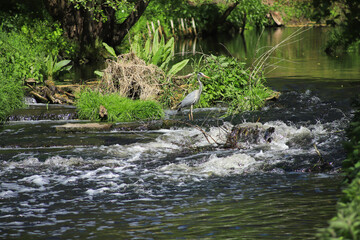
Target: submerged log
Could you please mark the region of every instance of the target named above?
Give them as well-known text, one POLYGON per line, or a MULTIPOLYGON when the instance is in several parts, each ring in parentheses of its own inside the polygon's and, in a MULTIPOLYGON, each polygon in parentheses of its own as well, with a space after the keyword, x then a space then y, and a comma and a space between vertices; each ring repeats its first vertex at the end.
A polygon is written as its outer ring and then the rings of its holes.
POLYGON ((49 100, 45 97, 44 97, 37 92, 35 91, 30 91, 30 94, 33 95, 37 102, 43 103, 47 103, 48 101, 49 100))
POLYGON ((109 123, 103 124, 105 123, 67 123, 65 124, 56 126, 56 131, 61 132, 82 132, 101 131, 107 131, 111 129, 113 125, 114 124, 109 123))
POLYGON ((185 124, 179 121, 175 120, 153 120, 155 121, 141 122, 135 122, 113 123, 68 123, 61 125, 56 126, 56 131, 61 132, 82 132, 105 131, 116 130, 121 131, 143 131, 152 130, 165 129, 169 129, 174 126, 181 127, 185 126, 185 124))
POLYGON ((229 148, 242 148, 242 147, 244 143, 249 144, 257 144, 261 142, 266 142, 271 143, 272 139, 271 135, 274 133, 275 129, 274 127, 266 127, 261 124, 253 123, 249 123, 245 124, 240 124, 233 127, 231 131, 227 136, 227 140, 224 147, 229 148))

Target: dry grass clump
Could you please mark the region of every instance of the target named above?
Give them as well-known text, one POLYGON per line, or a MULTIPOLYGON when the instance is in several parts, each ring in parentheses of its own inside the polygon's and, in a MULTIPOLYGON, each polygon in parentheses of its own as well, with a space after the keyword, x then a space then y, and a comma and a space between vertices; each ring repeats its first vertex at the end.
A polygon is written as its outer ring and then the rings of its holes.
POLYGON ((161 82, 165 77, 165 73, 158 67, 154 65, 147 65, 143 60, 139 58, 133 53, 126 53, 118 56, 116 60, 107 59, 107 67, 104 71, 104 74, 99 85, 100 91, 104 93, 119 93, 121 96, 136 99, 146 100, 155 99, 161 90, 161 82))

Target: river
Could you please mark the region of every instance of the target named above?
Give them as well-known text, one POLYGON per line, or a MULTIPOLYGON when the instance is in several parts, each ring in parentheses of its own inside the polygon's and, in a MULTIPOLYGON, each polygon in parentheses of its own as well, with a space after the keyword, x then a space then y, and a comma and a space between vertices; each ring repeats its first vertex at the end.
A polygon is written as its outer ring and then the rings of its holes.
MULTIPOLYGON (((51 120, 10 121, 0 128, 0 238, 5 239, 247 239, 314 239, 318 228, 326 226, 328 221, 335 213, 336 203, 341 193, 341 177, 338 171, 345 156, 342 144, 346 139, 344 132, 351 118, 351 99, 360 91, 359 56, 351 55, 332 57, 326 56, 321 49, 326 38, 326 28, 313 28, 298 36, 296 41, 275 52, 275 57, 284 59, 276 69, 268 68, 267 85, 282 93, 279 100, 268 104, 260 111, 243 113, 230 118, 221 119, 222 109, 195 109, 194 121, 218 142, 223 143, 232 126, 240 123, 252 125, 255 121, 261 127, 275 127, 271 142, 244 143, 241 149, 223 149, 207 141, 202 133, 195 128, 183 127, 146 131, 124 131, 117 129, 107 132, 79 133, 57 133, 55 126, 70 122, 80 122, 72 119, 74 109, 36 104, 31 106, 39 111, 52 111, 58 115, 51 120), (329 173, 310 173, 306 171, 320 159, 314 144, 325 160, 334 166, 329 173)), ((246 61, 252 58, 250 52, 254 50, 254 42, 259 42, 258 46, 273 46, 297 29, 290 28, 265 31, 259 41, 259 34, 252 32, 246 33, 244 42, 240 36, 198 40, 195 49, 209 52, 230 54, 246 61)), ((166 118, 187 120, 187 112, 177 117, 173 111, 167 111, 166 118)))

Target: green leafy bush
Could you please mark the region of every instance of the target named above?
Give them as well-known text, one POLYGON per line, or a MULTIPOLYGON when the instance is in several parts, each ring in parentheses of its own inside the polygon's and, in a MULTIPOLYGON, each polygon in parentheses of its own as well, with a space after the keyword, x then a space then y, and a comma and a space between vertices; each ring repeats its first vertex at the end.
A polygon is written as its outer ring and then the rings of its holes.
MULTIPOLYGON (((131 30, 130 32, 136 34, 141 33, 147 37, 148 35, 148 26, 152 21, 157 29, 158 27, 157 22, 160 21, 164 35, 169 36, 173 36, 170 20, 173 20, 175 33, 179 31, 179 19, 189 19, 194 18, 197 30, 198 33, 211 31, 218 21, 221 16, 233 1, 218 1, 176 0, 160 0, 156 1, 151 1, 148 6, 142 17, 131 30)), ((266 14, 267 7, 259 0, 247 0, 240 3, 227 19, 232 27, 237 28, 242 25, 243 15, 245 12, 247 16, 247 27, 263 26, 266 22, 266 14)), ((228 24, 222 24, 217 26, 219 31, 228 31, 228 24)), ((117 13, 123 17, 124 19, 125 14, 117 13)))
POLYGON ((86 91, 82 91, 77 98, 76 105, 78 109, 79 118, 83 119, 87 119, 95 121, 100 121, 99 113, 99 109, 101 105, 107 109, 108 117, 108 121, 115 122, 126 122, 140 120, 159 119, 164 117, 164 113, 161 107, 157 102, 153 101, 132 100, 125 97, 122 97, 117 94, 113 94, 105 95, 97 91, 92 91, 88 90, 86 91))
POLYGON ((269 7, 266 5, 260 0, 243 0, 231 13, 228 18, 228 22, 231 23, 233 27, 238 29, 243 26, 245 19, 245 25, 246 29, 251 29, 257 27, 262 27, 268 24, 268 19, 265 17, 269 10, 269 7))
POLYGON ((56 58, 60 52, 65 55, 69 55, 73 54, 75 49, 62 36, 63 33, 59 25, 52 25, 49 21, 42 19, 33 19, 25 15, 11 15, 0 12, 0 106, 0 121, 4 121, 9 113, 16 108, 23 107, 22 103, 24 94, 22 85, 24 80, 28 78, 33 78, 41 83, 47 75, 48 71, 47 64, 50 60, 46 61, 48 55, 57 56, 52 59, 52 73, 58 69, 63 69, 62 64, 56 62, 56 58))
POLYGON ((70 60, 65 60, 57 61, 55 56, 48 55, 45 59, 45 76, 47 76, 47 79, 52 80, 53 80, 53 77, 60 73, 64 71, 69 71, 72 67, 71 65, 67 65, 72 61, 70 60))
POLYGON ((151 64, 156 65, 166 72, 166 75, 170 77, 174 75, 180 71, 185 67, 189 60, 187 59, 175 64, 169 69, 168 67, 170 62, 173 58, 174 54, 174 38, 170 38, 165 44, 165 37, 159 37, 159 33, 157 30, 152 41, 148 38, 144 47, 137 37, 136 40, 132 46, 134 51, 138 57, 142 58, 147 64, 151 64))
POLYGON ((21 17, 17 16, 9 16, 5 15, 0 17, 3 22, 2 26, 0 28, 0 58, 3 58, 8 64, 0 66, 0 68, 11 68, 13 72, 12 77, 23 80, 27 78, 33 78, 39 82, 42 82, 47 75, 49 71, 48 63, 52 60, 52 67, 55 67, 58 56, 60 53, 64 56, 72 56, 75 51, 75 47, 64 39, 63 32, 59 25, 50 23, 49 21, 42 19, 29 19, 26 22, 26 16, 21 17), (50 60, 48 56, 53 56, 50 60), (23 22, 23 26, 19 24, 23 22))
POLYGON ((210 79, 202 80, 204 87, 200 102, 201 106, 206 107, 221 104, 229 105, 228 114, 234 114, 243 111, 260 109, 264 104, 265 99, 271 95, 272 91, 264 86, 265 79, 261 76, 257 76, 256 80, 252 79, 250 70, 245 68, 245 63, 237 61, 237 59, 223 56, 216 57, 218 56, 211 55, 206 57, 199 62, 195 68, 199 71, 204 73, 210 77, 210 79))
MULTIPOLYGON (((6 120, 7 116, 15 109, 24 106, 23 99, 24 93, 22 87, 22 82, 20 81, 12 81, 12 79, 7 79, 1 72, 0 75, 0 123, 6 120)), ((1 58, 0 60, 0 65, 1 63, 1 58)))

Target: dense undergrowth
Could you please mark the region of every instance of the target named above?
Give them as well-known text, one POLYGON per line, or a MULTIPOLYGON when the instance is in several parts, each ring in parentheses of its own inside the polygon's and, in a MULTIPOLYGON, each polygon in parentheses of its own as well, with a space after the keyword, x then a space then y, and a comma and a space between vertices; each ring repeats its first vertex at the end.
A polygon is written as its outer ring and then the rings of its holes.
MULTIPOLYGON (((207 0, 203 1, 189 0, 162 0, 158 1, 151 1, 145 13, 131 31, 133 33, 144 33, 147 35, 148 28, 147 26, 150 22, 154 22, 157 28, 157 22, 159 21, 163 29, 165 35, 170 36, 174 33, 169 20, 173 20, 175 33, 178 33, 180 24, 179 19, 189 20, 193 18, 195 21, 198 32, 207 34, 210 29, 221 32, 222 31, 227 31, 231 28, 238 32, 240 27, 245 25, 247 29, 269 25, 269 21, 265 16, 269 9, 270 8, 260 0, 244 0, 233 10, 226 20, 225 24, 216 25, 216 24, 221 16, 231 4, 233 1, 211 1, 207 0), (215 25, 216 29, 212 29, 215 25)), ((118 12, 118 19, 124 19, 128 11, 118 12)), ((191 27, 191 23, 188 21, 188 27, 191 27)))
POLYGON ((232 57, 218 56, 211 55, 203 58, 196 68, 198 71, 202 72, 211 77, 202 83, 204 84, 203 95, 200 101, 201 106, 208 107, 220 104, 228 106, 227 114, 229 115, 238 113, 244 111, 256 110, 264 106, 265 101, 273 92, 264 85, 265 79, 262 75, 258 75, 252 78, 252 73, 250 69, 246 67, 245 63, 238 60, 232 57))
POLYGON ((358 109, 351 124, 347 131, 347 135, 349 139, 345 144, 345 148, 347 152, 347 157, 343 162, 343 171, 345 175, 345 181, 346 187, 343 191, 343 195, 338 203, 337 210, 337 215, 329 221, 329 225, 327 228, 321 229, 318 235, 318 238, 323 240, 334 239, 360 239, 360 102, 358 102, 357 107, 358 109))
MULTIPOLYGON (((64 56, 69 56, 74 53, 75 48, 68 41, 64 39, 62 31, 59 25, 54 24, 48 20, 40 19, 30 19, 30 17, 21 15, 13 15, 1 13, 0 18, 1 25, 0 26, 0 121, 4 121, 6 117, 12 110, 23 106, 22 100, 24 96, 23 84, 25 79, 33 78, 39 83, 43 82, 49 74, 49 68, 54 66, 57 62, 57 59, 51 67, 46 60, 53 60, 57 58, 60 53, 64 56)), ((53 68, 50 74, 55 74, 53 68)))

